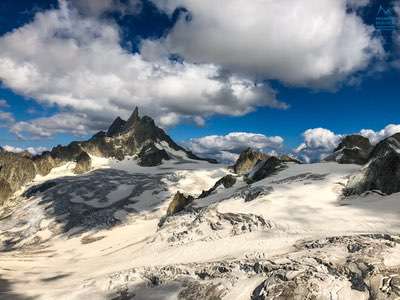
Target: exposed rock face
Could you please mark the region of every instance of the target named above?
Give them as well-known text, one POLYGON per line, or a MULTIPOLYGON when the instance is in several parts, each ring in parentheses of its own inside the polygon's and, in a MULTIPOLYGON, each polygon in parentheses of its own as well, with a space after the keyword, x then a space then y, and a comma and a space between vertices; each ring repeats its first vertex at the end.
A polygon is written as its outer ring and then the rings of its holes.
POLYGON ((126 124, 126 121, 123 120, 119 117, 117 117, 109 128, 106 135, 110 137, 123 131, 124 128, 126 124))
POLYGON ((273 156, 270 157, 264 160, 259 160, 254 167, 246 177, 246 181, 249 183, 255 182, 263 179, 269 176, 286 167, 286 165, 279 159, 273 156))
POLYGON ((303 163, 301 161, 291 156, 287 155, 282 155, 278 158, 283 162, 286 162, 299 164, 303 163))
POLYGON ((369 163, 358 174, 351 176, 344 190, 344 195, 359 194, 371 190, 379 190, 386 194, 392 194, 400 191, 400 133, 398 133, 384 140, 377 144, 371 153, 369 163))
POLYGON ((174 153, 179 152, 183 154, 181 159, 187 158, 197 160, 204 160, 214 164, 216 161, 212 159, 202 159, 176 144, 161 128, 157 127, 153 119, 147 116, 140 117, 137 106, 129 119, 125 121, 118 117, 114 121, 107 132, 100 131, 87 141, 75 141, 66 146, 59 145, 55 147, 49 152, 45 152, 34 157, 28 153, 9 153, 2 148, 0 150, 0 178, 4 178, 9 184, 13 192, 24 184, 30 182, 38 174, 44 176, 48 175, 53 168, 68 162, 76 161, 77 165, 74 172, 80 174, 89 171, 91 167, 91 160, 89 154, 97 156, 122 160, 127 156, 134 156, 138 158, 138 164, 142 166, 156 166, 161 164, 163 160, 168 160, 175 157, 167 151, 174 153))
POLYGON ((349 135, 344 138, 335 150, 333 154, 325 158, 324 161, 335 161, 342 164, 358 164, 362 165, 367 163, 370 153, 373 147, 370 142, 369 139, 360 135, 349 135))
POLYGON ((76 161, 76 165, 74 169, 74 173, 77 174, 82 174, 88 172, 91 168, 91 159, 89 155, 86 152, 82 151, 80 155, 78 157, 76 161))
POLYGON ((140 123, 140 119, 139 114, 138 107, 135 107, 134 111, 128 120, 125 124, 122 129, 123 131, 127 131, 134 127, 136 124, 140 123))
POLYGON ((175 195, 169 206, 167 210, 167 216, 173 215, 174 214, 182 210, 194 200, 195 199, 191 196, 186 196, 178 191, 175 195))
POLYGON ((67 146, 58 146, 51 151, 52 157, 64 161, 75 161, 83 150, 92 155, 104 157, 110 157, 122 160, 126 156, 133 156, 138 155, 141 160, 141 165, 146 166, 153 166, 161 163, 160 158, 167 159, 170 157, 167 153, 168 149, 157 149, 156 145, 163 144, 163 147, 172 149, 174 151, 182 151, 188 158, 198 160, 205 160, 216 164, 215 160, 202 159, 178 145, 167 135, 163 129, 157 127, 153 119, 147 116, 140 117, 137 106, 129 119, 125 121, 118 117, 112 124, 106 133, 100 132, 95 135, 88 141, 77 142, 73 142, 67 146))
POLYGON ((62 161, 76 161, 76 160, 83 150, 80 142, 78 142, 74 141, 67 146, 58 145, 51 150, 51 155, 54 159, 62 161))
POLYGON ((5 179, 1 178, 0 179, 0 205, 1 205, 12 195, 12 191, 10 185, 5 179))
POLYGON ((150 144, 143 147, 138 156, 138 165, 147 167, 156 166, 162 164, 163 159, 164 160, 169 160, 170 158, 167 152, 163 149, 158 149, 154 144, 150 144))
POLYGON ((206 191, 203 191, 198 198, 204 198, 212 194, 218 187, 223 186, 225 187, 223 188, 229 188, 233 186, 236 182, 236 178, 232 175, 228 174, 220 179, 215 183, 213 187, 206 191))
POLYGON ((46 176, 50 173, 52 169, 60 164, 60 161, 54 158, 53 157, 50 152, 45 152, 41 154, 41 155, 33 157, 33 161, 35 165, 38 174, 42 176, 46 176))
POLYGON ((13 192, 19 189, 23 185, 33 180, 36 175, 36 171, 35 166, 32 160, 17 154, 8 152, 2 152, 0 155, 0 177, 9 183, 10 187, 13 192))
POLYGON ((264 160, 271 156, 264 153, 258 151, 251 148, 248 148, 241 153, 238 159, 234 165, 232 166, 233 170, 236 174, 243 174, 247 173, 254 167, 258 160, 264 160))

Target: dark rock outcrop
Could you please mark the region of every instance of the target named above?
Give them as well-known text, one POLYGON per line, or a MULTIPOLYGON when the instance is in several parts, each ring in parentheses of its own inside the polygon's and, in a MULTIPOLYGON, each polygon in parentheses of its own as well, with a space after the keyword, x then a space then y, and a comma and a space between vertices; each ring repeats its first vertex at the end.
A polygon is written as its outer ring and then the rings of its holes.
POLYGON ((119 117, 117 117, 109 128, 106 134, 106 135, 110 137, 120 133, 122 132, 126 124, 126 121, 123 120, 119 117))
POLYGON ((82 151, 78 157, 76 161, 76 165, 74 169, 74 173, 77 174, 82 174, 88 172, 91 168, 91 159, 89 155, 86 152, 82 151))
POLYGON ((370 153, 373 147, 370 142, 369 139, 360 135, 350 135, 343 138, 341 142, 338 146, 334 151, 334 153, 325 158, 324 161, 335 161, 342 164, 358 164, 362 165, 367 163, 370 153))
POLYGON ((266 196, 272 193, 275 190, 271 187, 269 186, 263 187, 265 186, 257 186, 253 187, 250 185, 245 188, 241 190, 233 196, 243 198, 245 202, 249 202, 263 196, 266 196))
POLYGON ((167 160, 167 155, 168 148, 177 151, 182 151, 188 158, 196 160, 205 160, 215 164, 216 160, 202 159, 178 145, 167 135, 163 129, 157 127, 153 119, 148 116, 140 117, 137 106, 129 119, 125 121, 118 117, 114 121, 106 133, 100 132, 87 141, 73 142, 66 146, 59 146, 54 148, 51 152, 52 157, 64 161, 75 161, 83 150, 89 154, 102 157, 113 158, 120 160, 127 156, 137 156, 143 160, 142 166, 153 166, 161 163, 159 156, 167 160), (156 144, 160 145, 165 151, 156 151, 156 144), (151 156, 148 161, 146 154, 151 148, 151 156), (157 161, 157 163, 152 163, 152 161, 157 161))
POLYGON ((398 133, 378 143, 370 154, 370 162, 357 174, 351 176, 344 190, 343 191, 344 195, 360 194, 366 191, 375 190, 379 190, 386 194, 390 194, 400 192, 400 133, 398 133))
POLYGON ((242 152, 241 153, 235 164, 231 167, 236 174, 244 174, 249 172, 255 165, 259 160, 264 160, 270 157, 270 156, 264 153, 263 153, 251 148, 248 148, 242 152))
POLYGON ((274 174, 280 170, 284 169, 286 166, 281 160, 273 156, 263 160, 259 160, 251 171, 245 177, 246 182, 250 183, 258 181, 263 179, 269 176, 274 174))
POLYGON ((202 192, 198 198, 203 198, 207 197, 213 193, 219 186, 224 186, 224 188, 229 188, 233 186, 236 182, 236 178, 232 175, 228 174, 220 179, 215 183, 213 187, 206 191, 202 191, 202 192))
POLYGON ((170 158, 167 152, 163 149, 158 149, 154 144, 150 144, 143 147, 138 156, 138 163, 140 166, 149 167, 156 166, 162 164, 163 159, 164 160, 169 160, 170 158))
POLYGON ((128 131, 136 126, 136 124, 140 123, 140 120, 138 107, 135 107, 134 111, 131 115, 130 117, 125 124, 123 128, 124 131, 128 131))
POLYGON ((186 196, 178 191, 175 195, 173 199, 169 205, 167 211, 167 216, 169 216, 181 211, 195 199, 191 196, 186 196))

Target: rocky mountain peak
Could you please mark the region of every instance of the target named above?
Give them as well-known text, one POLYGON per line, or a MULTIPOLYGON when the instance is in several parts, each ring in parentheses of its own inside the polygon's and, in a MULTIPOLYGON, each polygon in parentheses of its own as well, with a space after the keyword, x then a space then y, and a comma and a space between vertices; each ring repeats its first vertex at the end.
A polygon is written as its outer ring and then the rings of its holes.
POLYGON ((113 122, 109 128, 107 132, 107 136, 112 136, 116 134, 121 133, 124 129, 127 122, 124 120, 123 120, 118 116, 113 122))
POLYGON ((141 120, 140 116, 139 115, 139 110, 137 106, 136 106, 133 112, 129 118, 126 122, 124 129, 125 131, 129 131, 131 129, 135 126, 135 124, 139 123, 141 120))
POLYGON ((383 140, 376 145, 370 153, 368 164, 358 173, 350 177, 344 190, 345 195, 361 194, 367 191, 374 191, 378 190, 386 194, 396 193, 400 191, 400 133, 397 133, 383 140))
POLYGON ((370 142, 368 138, 361 136, 362 135, 353 134, 344 137, 334 151, 335 152, 324 159, 326 161, 335 161, 342 164, 358 164, 362 165, 367 162, 371 151, 373 147, 370 142))
POLYGON ((357 147, 364 150, 369 150, 372 146, 368 138, 365 137, 360 135, 354 134, 353 135, 349 135, 344 137, 338 146, 335 150, 336 151, 340 150, 344 148, 352 148, 357 147))
POLYGON ((233 170, 236 174, 243 174, 249 172, 255 165, 259 160, 264 160, 270 157, 270 156, 266 154, 251 148, 248 148, 241 152, 239 157, 235 164, 232 166, 233 170))

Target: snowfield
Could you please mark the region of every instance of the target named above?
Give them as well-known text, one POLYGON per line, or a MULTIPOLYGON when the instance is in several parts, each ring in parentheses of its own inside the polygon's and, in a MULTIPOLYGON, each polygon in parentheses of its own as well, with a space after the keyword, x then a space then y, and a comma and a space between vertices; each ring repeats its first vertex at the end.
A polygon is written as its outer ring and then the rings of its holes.
POLYGON ((195 200, 189 208, 169 218, 159 228, 159 223, 176 191, 197 196, 204 190, 211 188, 217 180, 229 173, 226 166, 190 160, 169 161, 158 167, 139 167, 133 158, 120 161, 92 157, 95 170, 80 176, 72 175, 73 164, 54 169, 47 177, 36 177, 34 182, 16 194, 17 204, 3 210, 0 222, 0 299, 212 299, 276 299, 280 296, 288 298, 315 292, 319 295, 317 299, 368 299, 374 286, 386 296, 398 287, 392 273, 397 274, 400 263, 400 249, 396 239, 400 226, 400 203, 398 193, 388 196, 372 193, 347 198, 341 197, 341 191, 349 176, 359 170, 360 166, 332 163, 294 164, 276 174, 249 186, 239 177, 233 187, 226 189, 222 187, 208 197, 195 200), (367 273, 360 264, 360 260, 367 266, 379 263, 380 273, 367 273), (363 286, 360 281, 369 277, 369 289, 363 286), (352 271, 341 272, 344 267, 352 271))

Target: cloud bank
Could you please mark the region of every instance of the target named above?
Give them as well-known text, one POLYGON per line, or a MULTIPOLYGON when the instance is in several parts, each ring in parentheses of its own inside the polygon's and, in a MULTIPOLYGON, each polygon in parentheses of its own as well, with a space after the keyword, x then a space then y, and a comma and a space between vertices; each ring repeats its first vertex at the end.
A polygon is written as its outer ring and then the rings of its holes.
POLYGON ((213 135, 192 139, 186 144, 193 152, 203 156, 212 157, 222 162, 229 163, 236 160, 240 152, 249 147, 268 153, 272 153, 274 154, 281 150, 284 141, 282 137, 278 136, 273 136, 271 137, 260 134, 244 132, 233 132, 226 135, 213 135))
POLYGON ((171 126, 183 121, 192 121, 202 125, 207 117, 216 114, 239 116, 252 111, 259 106, 267 106, 277 108, 286 108, 285 104, 277 100, 275 91, 265 83, 257 83, 243 75, 227 74, 216 64, 197 64, 173 61, 165 57, 158 57, 151 61, 145 59, 142 54, 129 52, 120 46, 121 39, 118 26, 110 21, 80 14, 65 1, 61 0, 59 9, 37 13, 33 22, 0 37, 0 79, 3 84, 20 94, 31 97, 43 104, 60 107, 61 113, 50 118, 17 123, 11 130, 20 135, 24 132, 36 135, 42 130, 41 138, 60 132, 82 133, 87 131, 103 129, 118 115, 127 118, 136 104, 146 113, 156 118, 162 126, 171 126))
POLYGON ((8 145, 5 145, 1 147, 8 152, 20 153, 23 152, 28 152, 33 155, 37 155, 40 154, 45 151, 48 151, 49 149, 45 147, 30 147, 23 149, 25 148, 16 147, 8 145))
POLYGON ((152 0, 156 6, 170 14, 178 8, 185 7, 188 12, 181 18, 164 40, 159 43, 158 47, 165 48, 170 52, 179 54, 191 62, 217 64, 231 71, 259 78, 279 80, 290 85, 323 88, 332 88, 367 67, 373 60, 383 58, 384 52, 381 41, 374 36, 374 28, 365 24, 357 14, 348 10, 349 7, 365 6, 369 1, 317 0, 294 1, 290 0, 270 1, 257 1, 237 0, 218 2, 211 0, 152 0))
POLYGON ((274 155, 285 153, 289 154, 297 158, 306 163, 318 162, 332 153, 346 135, 353 134, 359 134, 368 138, 373 145, 388 137, 396 133, 400 133, 400 124, 389 124, 383 129, 376 131, 369 129, 363 129, 356 133, 338 134, 326 128, 314 128, 305 130, 302 135, 303 141, 299 146, 290 151, 284 144, 284 139, 279 136, 268 137, 262 134, 237 132, 233 132, 226 135, 213 135, 192 139, 185 144, 190 149, 195 153, 204 156, 215 158, 220 161, 226 163, 235 161, 238 157, 239 153, 249 147, 274 155))
POLYGON ((333 152, 340 142, 342 135, 338 135, 331 131, 327 129, 321 128, 307 129, 302 135, 304 140, 293 152, 298 158, 307 163, 315 162, 319 161, 325 157, 333 152))
MULTIPOLYGON (((338 145, 343 137, 353 133, 341 134, 335 133, 328 129, 320 128, 306 130, 303 134, 304 142, 300 144, 297 148, 293 150, 293 154, 303 161, 306 162, 315 162, 319 161, 328 155, 331 154, 338 145)), ((400 132, 400 124, 389 124, 383 129, 376 131, 369 129, 364 129, 352 134, 359 134, 369 139, 372 144, 374 145, 386 138, 400 132)))

